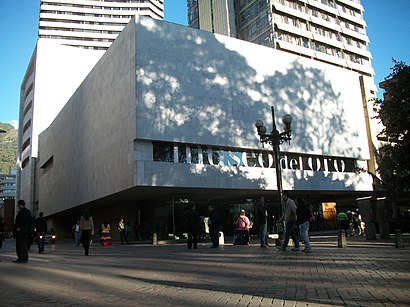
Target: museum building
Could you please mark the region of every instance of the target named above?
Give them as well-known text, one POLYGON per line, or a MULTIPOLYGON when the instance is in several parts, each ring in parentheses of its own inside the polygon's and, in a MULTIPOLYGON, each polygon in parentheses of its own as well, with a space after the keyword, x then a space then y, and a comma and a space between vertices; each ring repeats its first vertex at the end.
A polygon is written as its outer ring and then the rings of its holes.
MULTIPOLYGON (((233 233, 232 224, 241 209, 245 209, 252 217, 255 198, 265 196, 270 214, 277 217, 280 211, 277 199, 277 184, 272 147, 261 144, 254 124, 257 118, 263 119, 269 130, 272 125, 270 107, 274 105, 278 128, 281 115, 288 113, 293 117, 291 143, 281 144, 280 163, 282 170, 283 189, 291 191, 291 197, 302 196, 315 210, 325 214, 325 208, 357 208, 357 199, 373 194, 373 180, 366 172, 357 172, 359 168, 366 169, 370 158, 369 140, 366 128, 366 111, 363 105, 364 87, 359 73, 304 57, 237 39, 145 17, 135 16, 123 30, 90 72, 48 128, 40 134, 38 150, 38 210, 45 212, 57 232, 68 235, 72 225, 81 215, 83 209, 89 208, 97 225, 106 219, 114 226, 121 217, 139 226, 141 239, 149 239, 154 232, 161 239, 180 237, 184 231, 184 213, 190 203, 195 203, 202 215, 207 215, 206 207, 210 204, 216 205, 223 221, 223 232, 233 233)), ((330 219, 326 227, 334 227, 334 220, 330 219)))

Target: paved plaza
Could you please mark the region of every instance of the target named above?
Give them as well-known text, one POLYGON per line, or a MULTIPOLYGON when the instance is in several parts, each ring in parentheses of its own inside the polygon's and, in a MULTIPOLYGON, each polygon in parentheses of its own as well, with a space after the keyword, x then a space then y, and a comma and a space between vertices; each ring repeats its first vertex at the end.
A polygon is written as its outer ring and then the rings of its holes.
POLYGON ((90 256, 84 256, 83 250, 72 243, 47 244, 45 254, 37 254, 37 247, 32 245, 28 264, 16 264, 11 261, 16 259, 13 239, 6 240, 0 250, 0 306, 197 306, 399 306, 410 306, 410 248, 396 249, 393 240, 379 241, 367 241, 362 237, 348 238, 348 248, 338 248, 336 235, 312 236, 313 252, 309 254, 289 251, 283 252, 273 247, 261 249, 254 238, 250 246, 234 246, 229 243, 217 249, 209 247, 211 243, 201 243, 197 250, 188 250, 184 244, 165 244, 157 245, 139 244, 121 245, 116 243, 105 248, 95 244, 91 245, 90 256))

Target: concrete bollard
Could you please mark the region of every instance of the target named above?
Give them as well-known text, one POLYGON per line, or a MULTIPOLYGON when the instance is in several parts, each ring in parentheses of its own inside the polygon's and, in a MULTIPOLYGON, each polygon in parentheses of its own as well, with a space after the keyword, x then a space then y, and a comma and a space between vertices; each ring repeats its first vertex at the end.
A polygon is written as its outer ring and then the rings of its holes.
POLYGON ((343 230, 339 230, 338 233, 338 247, 341 248, 345 248, 347 247, 347 243, 345 231, 343 230))
POLYGON ((404 244, 402 234, 401 229, 395 229, 395 247, 398 248, 404 248, 404 244))
POLYGON ((224 233, 221 231, 219 231, 219 245, 224 245, 224 233))
POLYGON ((157 233, 154 232, 153 235, 153 245, 157 245, 158 243, 157 237, 157 233))

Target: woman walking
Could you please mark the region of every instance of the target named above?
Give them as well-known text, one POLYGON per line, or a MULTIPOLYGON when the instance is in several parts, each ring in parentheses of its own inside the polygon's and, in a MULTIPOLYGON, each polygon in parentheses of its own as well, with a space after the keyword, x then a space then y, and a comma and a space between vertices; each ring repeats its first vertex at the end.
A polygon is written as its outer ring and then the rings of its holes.
POLYGON ((94 235, 94 227, 93 220, 88 209, 85 209, 83 215, 80 219, 80 229, 82 233, 81 238, 82 245, 84 249, 86 257, 89 253, 89 248, 91 240, 91 236, 94 235))
POLYGON ((110 228, 110 224, 105 219, 101 226, 100 233, 100 242, 102 246, 106 246, 111 244, 110 228))

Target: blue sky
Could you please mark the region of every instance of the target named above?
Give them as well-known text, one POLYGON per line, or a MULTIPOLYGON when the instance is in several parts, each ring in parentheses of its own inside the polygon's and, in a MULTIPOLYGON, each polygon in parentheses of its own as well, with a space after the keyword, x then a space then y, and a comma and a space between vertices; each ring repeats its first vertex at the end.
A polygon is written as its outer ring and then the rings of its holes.
MULTIPOLYGON (((0 122, 16 124, 18 118, 19 106, 20 85, 36 43, 40 0, 0 0, 0 111, 0 122)), ((410 65, 410 0, 361 0, 365 10, 365 19, 367 23, 367 32, 370 39, 370 50, 373 56, 372 63, 376 73, 375 80, 378 85, 390 72, 392 65, 392 58, 403 61, 410 65)), ((165 20, 187 25, 186 0, 164 0, 165 20)), ((377 94, 381 98, 381 91, 377 94)))

